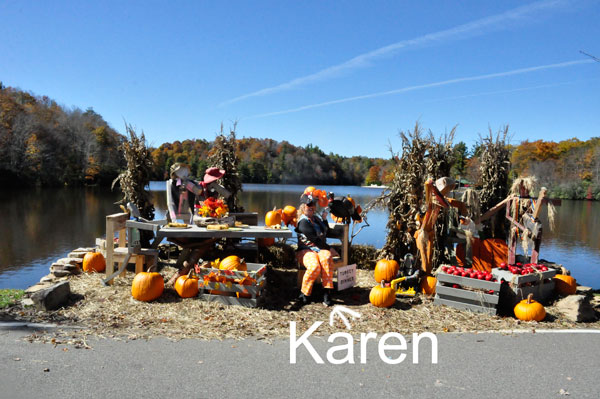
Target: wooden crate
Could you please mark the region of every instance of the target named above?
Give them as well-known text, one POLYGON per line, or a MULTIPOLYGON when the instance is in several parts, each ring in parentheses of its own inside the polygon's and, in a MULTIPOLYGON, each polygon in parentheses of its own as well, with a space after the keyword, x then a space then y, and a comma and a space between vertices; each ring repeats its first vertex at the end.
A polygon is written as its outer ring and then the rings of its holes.
POLYGON ((547 301, 554 292, 555 283, 553 278, 556 274, 556 270, 550 266, 547 271, 534 273, 525 275, 516 275, 507 270, 496 269, 492 269, 492 275, 501 282, 506 281, 508 289, 502 290, 502 299, 508 306, 512 306, 524 299, 531 293, 536 301, 541 302, 547 301))
POLYGON ((474 312, 487 313, 494 315, 497 313, 497 306, 499 302, 501 283, 475 279, 467 277, 456 276, 445 273, 440 270, 437 275, 436 294, 434 300, 434 304, 439 305, 445 305, 464 310, 469 310, 474 312), (452 288, 453 283, 458 285, 462 288, 452 288), (494 293, 487 293, 492 289, 494 293))
POLYGON ((247 307, 257 307, 260 298, 266 285, 266 264, 247 263, 247 272, 237 271, 229 271, 210 268, 201 268, 199 274, 200 299, 211 302, 217 302, 228 305, 237 305, 247 307), (204 276, 208 276, 212 272, 230 279, 243 279, 246 275, 256 280, 256 283, 249 285, 242 285, 231 281, 223 282, 216 282, 204 281, 204 276), (219 291, 221 294, 208 293, 210 291, 219 291), (240 295, 249 296, 244 298, 240 295))

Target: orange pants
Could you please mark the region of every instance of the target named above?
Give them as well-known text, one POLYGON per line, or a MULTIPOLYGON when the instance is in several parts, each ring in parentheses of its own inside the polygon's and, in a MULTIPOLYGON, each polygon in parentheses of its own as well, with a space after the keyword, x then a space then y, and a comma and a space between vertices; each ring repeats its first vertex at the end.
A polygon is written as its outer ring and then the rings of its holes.
POLYGON ((321 250, 317 253, 309 249, 298 252, 297 256, 297 260, 307 269, 302 281, 302 286, 301 291, 304 295, 308 296, 312 293, 312 289, 315 281, 321 275, 322 283, 324 288, 333 288, 333 258, 331 252, 328 250, 321 250))

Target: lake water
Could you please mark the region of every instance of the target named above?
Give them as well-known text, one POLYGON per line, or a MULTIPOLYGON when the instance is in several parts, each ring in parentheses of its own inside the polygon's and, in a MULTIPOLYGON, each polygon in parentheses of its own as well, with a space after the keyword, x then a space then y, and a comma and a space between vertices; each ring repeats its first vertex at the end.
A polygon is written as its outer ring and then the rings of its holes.
MULTIPOLYGON (((96 238, 105 235, 105 215, 121 211, 115 203, 121 195, 104 187, 19 190, 3 190, 0 194, 0 288, 25 288, 39 281, 41 277, 49 273, 49 266, 54 260, 66 256, 73 248, 93 246, 96 238)), ((570 269, 580 284, 600 288, 600 203, 584 201, 563 201, 562 206, 557 207, 556 228, 554 232, 549 230, 544 210, 541 218, 544 223, 544 237, 540 253, 541 257, 561 264, 570 269)), ((297 206, 299 198, 305 187, 297 185, 270 185, 246 184, 240 198, 247 212, 259 212, 259 222, 263 224, 264 214, 274 207, 280 208, 286 205, 297 206)), ((382 210, 372 210, 368 215, 369 226, 363 229, 354 239, 354 244, 370 244, 379 248, 385 243, 387 212, 382 210)), ((324 190, 333 192, 337 195, 350 195, 363 206, 381 193, 381 189, 367 188, 352 186, 319 186, 324 190)), ((153 182, 150 186, 157 218, 163 217, 166 209, 165 182, 153 182)))

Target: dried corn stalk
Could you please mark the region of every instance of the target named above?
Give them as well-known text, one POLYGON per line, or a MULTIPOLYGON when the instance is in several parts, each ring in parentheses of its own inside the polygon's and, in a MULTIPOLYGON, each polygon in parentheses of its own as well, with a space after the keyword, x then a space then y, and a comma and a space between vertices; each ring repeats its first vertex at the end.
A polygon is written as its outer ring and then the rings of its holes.
POLYGON ((232 195, 226 200, 226 202, 230 212, 243 212, 243 208, 239 204, 238 194, 242 191, 242 184, 238 170, 238 166, 239 160, 236 153, 236 140, 235 129, 237 124, 234 122, 234 126, 227 137, 223 133, 223 125, 221 125, 221 132, 215 139, 214 145, 209 152, 208 159, 211 166, 220 168, 225 170, 226 172, 220 182, 232 195))

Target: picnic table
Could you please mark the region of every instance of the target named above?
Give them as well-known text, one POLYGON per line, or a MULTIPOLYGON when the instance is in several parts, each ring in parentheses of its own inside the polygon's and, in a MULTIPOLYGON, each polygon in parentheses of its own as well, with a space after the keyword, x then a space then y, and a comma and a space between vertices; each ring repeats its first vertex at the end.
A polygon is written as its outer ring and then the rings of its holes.
POLYGON ((142 222, 131 220, 126 220, 126 226, 128 239, 127 244, 127 254, 123 261, 116 272, 112 273, 112 265, 107 265, 106 275, 108 276, 102 281, 106 284, 110 282, 115 277, 124 271, 132 255, 137 254, 142 254, 146 251, 156 251, 160 243, 164 239, 180 244, 184 240, 189 240, 189 244, 183 244, 184 250, 180 255, 177 264, 182 264, 185 257, 194 246, 194 241, 197 243, 204 243, 206 239, 213 239, 230 238, 234 239, 249 238, 292 238, 292 231, 287 228, 283 228, 277 229, 265 226, 261 226, 247 225, 243 227, 231 227, 227 229, 219 230, 214 230, 189 224, 187 228, 162 226, 160 223, 142 222), (142 248, 139 238, 139 230, 153 231, 155 237, 149 248, 142 248))

